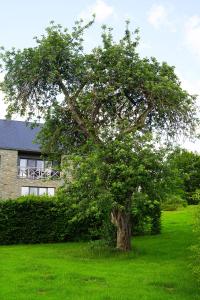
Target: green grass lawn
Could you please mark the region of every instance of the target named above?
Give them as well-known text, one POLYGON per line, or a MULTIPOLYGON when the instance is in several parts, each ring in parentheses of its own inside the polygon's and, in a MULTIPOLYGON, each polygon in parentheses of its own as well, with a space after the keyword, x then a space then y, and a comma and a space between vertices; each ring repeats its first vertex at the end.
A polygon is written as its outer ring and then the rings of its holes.
POLYGON ((190 270, 191 257, 190 247, 195 241, 192 225, 195 207, 189 207, 183 210, 175 212, 165 212, 163 215, 163 230, 161 235, 153 236, 139 237, 133 238, 133 251, 128 254, 115 252, 104 251, 97 247, 93 247, 87 243, 48 244, 36 245, 0 246, 0 300, 16 300, 49 299, 61 300, 68 299, 101 299, 107 300, 112 299, 163 300, 167 299, 186 300, 191 300, 200 299, 200 292, 190 270))

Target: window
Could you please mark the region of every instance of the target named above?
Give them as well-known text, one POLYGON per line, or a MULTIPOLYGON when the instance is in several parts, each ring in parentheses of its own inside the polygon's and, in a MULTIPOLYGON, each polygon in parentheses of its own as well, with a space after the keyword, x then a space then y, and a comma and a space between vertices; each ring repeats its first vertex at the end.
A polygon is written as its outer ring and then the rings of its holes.
MULTIPOLYGON (((40 159, 26 158, 19 158, 18 175, 19 177, 24 178, 35 179, 50 178, 57 179, 60 177, 60 173, 58 169, 58 163, 56 162, 48 161, 44 161, 40 159)), ((36 191, 32 191, 33 194, 36 191)))
POLYGON ((52 167, 52 162, 45 161, 45 163, 43 160, 37 159, 30 159, 20 158, 20 163, 19 161, 20 168, 32 168, 44 170, 46 164, 48 163, 48 166, 51 167, 52 167))
POLYGON ((38 193, 38 188, 36 187, 29 187, 29 194, 33 195, 37 195, 38 193))
POLYGON ((39 188, 38 193, 39 191, 39 195, 43 195, 48 193, 47 192, 46 188, 39 188))
POLYGON ((22 196, 27 195, 44 195, 46 194, 50 196, 54 196, 55 190, 55 188, 49 187, 22 187, 21 190, 21 194, 22 196))
POLYGON ((55 190, 54 188, 48 188, 48 195, 53 196, 54 196, 55 190))
POLYGON ((21 195, 29 195, 29 187, 22 187, 21 190, 21 195))

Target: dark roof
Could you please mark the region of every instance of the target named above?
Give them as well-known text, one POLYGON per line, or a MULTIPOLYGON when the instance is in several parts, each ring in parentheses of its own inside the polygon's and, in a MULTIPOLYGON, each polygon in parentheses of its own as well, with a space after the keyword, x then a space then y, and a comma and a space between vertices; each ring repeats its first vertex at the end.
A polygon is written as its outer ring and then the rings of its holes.
POLYGON ((41 125, 32 129, 30 126, 32 124, 27 122, 22 121, 6 120, 0 120, 0 149, 5 149, 18 150, 36 152, 40 152, 40 148, 39 144, 36 144, 33 142, 37 134, 41 128, 41 125))

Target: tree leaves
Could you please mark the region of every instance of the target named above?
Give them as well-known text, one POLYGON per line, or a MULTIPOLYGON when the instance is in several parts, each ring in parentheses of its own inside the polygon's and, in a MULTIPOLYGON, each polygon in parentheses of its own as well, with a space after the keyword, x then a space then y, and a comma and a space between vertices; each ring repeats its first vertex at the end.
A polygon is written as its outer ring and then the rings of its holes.
MULTIPOLYGON (((52 126, 61 127, 58 145, 62 144, 65 139, 67 145, 71 145, 70 149, 76 150, 77 145, 84 144, 84 140, 91 140, 95 143, 107 143, 111 140, 120 139, 123 135, 138 131, 142 132, 152 130, 157 133, 173 136, 182 132, 192 135, 198 122, 195 98, 182 89, 179 80, 174 71, 174 67, 169 66, 166 62, 160 63, 154 58, 140 58, 137 52, 137 46, 139 41, 138 30, 132 35, 129 30, 129 26, 127 22, 124 35, 119 42, 115 42, 110 28, 104 27, 102 35, 102 45, 92 49, 90 53, 83 53, 83 33, 93 24, 93 20, 85 25, 80 21, 76 22, 71 32, 58 24, 51 23, 44 34, 40 38, 36 37, 36 47, 20 50, 2 51, 1 57, 6 75, 1 87, 5 94, 5 99, 8 104, 8 114, 18 113, 30 120, 42 117, 46 123, 43 130, 47 132, 52 126)), ((52 131, 51 145, 56 139, 52 131)), ((42 135, 43 140, 46 135, 42 135)))

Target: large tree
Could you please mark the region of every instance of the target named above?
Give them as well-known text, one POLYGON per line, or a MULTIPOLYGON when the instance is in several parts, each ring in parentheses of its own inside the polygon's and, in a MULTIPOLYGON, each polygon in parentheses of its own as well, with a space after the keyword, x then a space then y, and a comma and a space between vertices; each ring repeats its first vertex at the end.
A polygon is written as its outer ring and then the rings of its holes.
MULTIPOLYGON (((138 137, 147 132, 151 131, 171 137, 181 133, 190 134, 194 132, 197 121, 195 103, 195 98, 182 89, 181 84, 172 67, 165 62, 160 63, 154 58, 140 58, 137 52, 137 47, 139 39, 137 29, 132 36, 127 24, 124 36, 117 42, 113 41, 112 30, 103 26, 102 44, 85 54, 83 47, 83 34, 88 27, 92 25, 93 21, 85 25, 81 21, 76 23, 71 32, 58 25, 51 24, 41 38, 36 38, 36 47, 2 52, 1 56, 5 75, 1 88, 5 94, 5 100, 8 104, 8 116, 18 113, 30 120, 42 117, 45 123, 41 134, 43 151, 61 154, 69 154, 79 152, 83 155, 92 149, 104 149, 107 154, 107 163, 113 165, 112 154, 107 152, 111 143, 120 144, 128 136, 138 137)), ((118 248, 125 250, 130 250, 130 229, 128 209, 133 194, 125 192, 123 202, 119 194, 119 205, 115 205, 111 214, 113 221, 116 225, 119 233, 124 232, 121 236, 123 240, 119 241, 118 248)))

